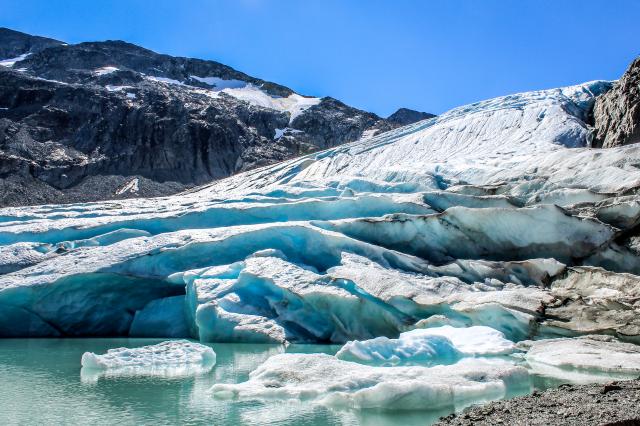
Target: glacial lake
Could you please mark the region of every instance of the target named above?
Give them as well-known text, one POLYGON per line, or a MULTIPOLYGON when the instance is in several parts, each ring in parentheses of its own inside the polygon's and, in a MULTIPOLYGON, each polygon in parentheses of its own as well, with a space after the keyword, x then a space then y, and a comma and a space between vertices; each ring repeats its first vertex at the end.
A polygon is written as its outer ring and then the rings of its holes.
MULTIPOLYGON (((143 424, 164 425, 177 424, 202 425, 286 425, 428 425, 448 412, 420 412, 334 409, 311 403, 294 400, 252 401, 216 400, 208 391, 214 383, 231 383, 245 381, 249 373, 270 356, 284 352, 326 353, 334 354, 340 346, 314 345, 290 345, 286 349, 281 345, 251 344, 211 344, 217 355, 217 365, 207 374, 185 378, 100 378, 96 380, 81 376, 81 355, 87 351, 102 353, 111 348, 124 346, 133 347, 157 343, 167 339, 143 339, 111 338, 107 339, 0 339, 0 424, 5 425, 139 425, 143 424)), ((545 387, 546 383, 536 383, 536 387, 545 387)))

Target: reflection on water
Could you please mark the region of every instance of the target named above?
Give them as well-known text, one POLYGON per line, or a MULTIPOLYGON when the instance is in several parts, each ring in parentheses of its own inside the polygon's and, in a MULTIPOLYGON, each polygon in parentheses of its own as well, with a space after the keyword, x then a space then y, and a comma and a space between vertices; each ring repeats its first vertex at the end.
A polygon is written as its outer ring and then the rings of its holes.
POLYGON ((292 401, 227 401, 213 398, 209 390, 214 383, 235 383, 247 380, 249 373, 271 356, 284 352, 324 353, 335 354, 339 346, 295 345, 288 346, 256 344, 211 344, 217 355, 217 365, 207 373, 189 377, 87 377, 81 375, 80 358, 85 351, 103 353, 111 348, 124 346, 133 347, 158 343, 163 339, 0 339, 0 424, 75 424, 86 425, 123 424, 169 424, 262 425, 266 424, 327 425, 426 425, 448 412, 389 412, 370 410, 337 410, 308 402, 292 401))

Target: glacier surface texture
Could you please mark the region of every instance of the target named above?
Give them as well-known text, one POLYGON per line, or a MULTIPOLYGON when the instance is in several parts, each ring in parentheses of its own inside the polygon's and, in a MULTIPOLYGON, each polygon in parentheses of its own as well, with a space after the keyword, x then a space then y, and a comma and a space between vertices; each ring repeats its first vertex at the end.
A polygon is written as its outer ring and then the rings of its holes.
MULTIPOLYGON (((7 337, 56 336, 132 336, 189 338, 204 342, 334 343, 344 345, 337 355, 281 354, 266 361, 244 384, 216 385, 212 392, 219 398, 299 398, 358 408, 415 408, 427 400, 433 408, 502 397, 527 384, 531 372, 579 381, 601 373, 638 375, 640 361, 635 350, 640 334, 640 145, 593 150, 588 114, 596 96, 610 89, 609 82, 592 82, 577 86, 512 95, 464 106, 427 120, 332 149, 241 174, 171 197, 1 209, 0 219, 0 335, 7 337)), ((86 363, 128 368, 122 357, 87 356, 86 363)))

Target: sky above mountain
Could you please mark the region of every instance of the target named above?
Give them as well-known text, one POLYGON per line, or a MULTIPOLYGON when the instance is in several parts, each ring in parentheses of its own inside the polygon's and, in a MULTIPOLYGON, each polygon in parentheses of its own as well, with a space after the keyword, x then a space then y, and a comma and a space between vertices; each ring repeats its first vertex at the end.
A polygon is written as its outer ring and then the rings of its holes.
POLYGON ((386 116, 401 106, 438 114, 456 106, 510 93, 561 86, 597 79, 617 79, 633 59, 640 54, 640 28, 637 24, 640 2, 631 0, 567 0, 561 1, 457 0, 360 0, 193 0, 189 1, 145 0, 82 1, 78 0, 0 0, 0 26, 75 43, 83 41, 121 39, 167 54, 216 60, 254 76, 286 85, 301 93, 319 96, 333 96, 351 105, 386 116))

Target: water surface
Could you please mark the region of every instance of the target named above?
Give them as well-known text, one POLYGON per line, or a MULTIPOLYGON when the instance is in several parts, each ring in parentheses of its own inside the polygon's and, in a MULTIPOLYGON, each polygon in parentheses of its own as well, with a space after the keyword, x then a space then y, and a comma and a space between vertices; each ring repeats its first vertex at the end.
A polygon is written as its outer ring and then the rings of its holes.
POLYGON ((334 354, 340 346, 312 345, 292 345, 286 348, 278 345, 228 344, 211 344, 217 355, 217 364, 210 373, 190 378, 101 378, 95 383, 80 380, 80 358, 85 351, 103 353, 111 348, 123 346, 132 347, 157 343, 167 339, 0 339, 0 424, 5 425, 139 425, 143 424, 164 425, 177 424, 202 425, 283 425, 287 424, 304 425, 427 425, 447 412, 385 412, 366 410, 336 410, 310 403, 295 401, 231 401, 214 399, 208 391, 214 383, 229 383, 245 381, 249 373, 270 356, 284 352, 322 352, 334 354))

